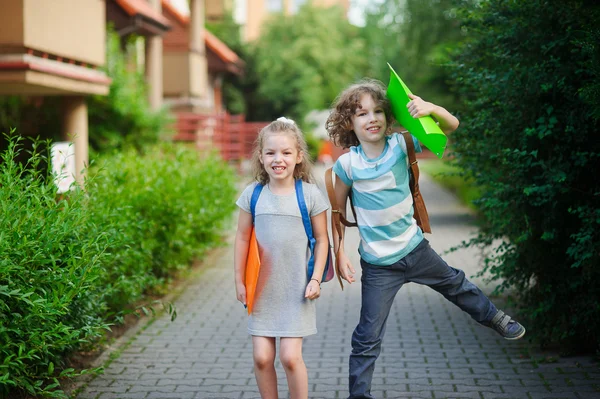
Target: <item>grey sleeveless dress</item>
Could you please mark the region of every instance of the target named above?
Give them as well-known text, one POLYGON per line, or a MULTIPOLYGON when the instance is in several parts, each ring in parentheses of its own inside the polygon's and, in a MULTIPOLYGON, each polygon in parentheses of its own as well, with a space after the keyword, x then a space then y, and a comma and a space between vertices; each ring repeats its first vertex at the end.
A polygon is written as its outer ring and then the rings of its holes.
MULTIPOLYGON (((315 301, 304 298, 305 290, 309 280, 307 276, 307 265, 310 254, 308 247, 308 240, 303 226, 295 192, 288 195, 277 195, 272 193, 267 185, 263 189, 256 205, 255 229, 261 261, 261 268, 258 281, 253 312, 248 319, 248 333, 255 336, 276 337, 303 337, 317 333, 316 320, 315 301)), ((311 217, 327 210, 329 206, 321 192, 315 184, 303 183, 303 190, 308 212, 311 217)), ((250 213, 250 201, 256 182, 246 188, 236 203, 243 210, 250 213)))

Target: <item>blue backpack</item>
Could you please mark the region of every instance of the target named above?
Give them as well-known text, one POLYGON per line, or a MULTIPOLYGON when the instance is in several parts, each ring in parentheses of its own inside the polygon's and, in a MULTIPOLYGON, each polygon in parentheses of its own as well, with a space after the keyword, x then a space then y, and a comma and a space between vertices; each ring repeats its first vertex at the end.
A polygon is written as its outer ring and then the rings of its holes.
MULTIPOLYGON (((312 226, 303 193, 302 180, 298 178, 295 182, 296 196, 303 222, 304 227, 307 237, 311 255, 307 267, 307 274, 309 279, 311 278, 314 270, 314 251, 316 240, 313 235, 312 226)), ((331 252, 331 248, 329 248, 324 272, 321 281, 324 282, 330 281, 334 276, 333 258, 331 252)), ((256 204, 264 186, 259 183, 255 187, 252 195, 250 205, 253 223, 254 223, 256 204)))

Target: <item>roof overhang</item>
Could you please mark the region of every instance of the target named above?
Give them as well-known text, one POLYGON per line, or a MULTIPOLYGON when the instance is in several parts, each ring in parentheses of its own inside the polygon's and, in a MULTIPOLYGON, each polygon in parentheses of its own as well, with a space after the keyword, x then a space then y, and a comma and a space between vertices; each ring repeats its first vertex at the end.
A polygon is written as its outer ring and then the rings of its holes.
POLYGON ((108 94, 111 81, 104 72, 82 65, 73 64, 45 58, 31 54, 5 54, 0 56, 0 95, 86 95, 95 94, 104 95, 108 94))
MULTIPOLYGON (((160 36, 165 34, 171 27, 170 21, 160 13, 152 8, 146 0, 110 0, 127 16, 125 22, 121 19, 114 21, 117 25, 116 30, 122 36, 133 33, 145 36, 160 36)), ((110 3, 107 3, 107 17, 111 20, 110 3)))

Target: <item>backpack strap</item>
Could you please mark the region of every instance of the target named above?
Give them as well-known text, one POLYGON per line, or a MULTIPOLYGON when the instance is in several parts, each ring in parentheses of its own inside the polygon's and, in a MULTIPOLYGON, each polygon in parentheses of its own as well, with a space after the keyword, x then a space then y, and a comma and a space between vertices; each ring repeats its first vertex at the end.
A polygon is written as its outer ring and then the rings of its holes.
POLYGON ((414 217, 419 227, 426 233, 431 233, 428 215, 423 198, 420 192, 418 180, 419 180, 419 170, 412 135, 408 132, 403 132, 402 134, 406 144, 409 163, 410 175, 409 184, 413 199, 414 217))
MULTIPOLYGON (((348 227, 357 227, 357 223, 348 221, 341 213, 336 199, 332 176, 333 172, 332 167, 326 170, 325 176, 325 180, 327 192, 332 208, 332 214, 336 219, 336 225, 342 224, 348 227)), ((350 193, 349 196, 352 213, 356 222, 356 212, 354 207, 352 197, 350 193)), ((341 230, 341 226, 335 228, 339 231, 341 230)))
POLYGON ((254 226, 255 219, 255 215, 256 205, 258 201, 260 195, 264 187, 261 183, 257 183, 257 184, 254 189, 251 197, 250 206, 253 224, 254 226))
MULTIPOLYGON (((297 179, 295 183, 297 201, 301 212, 303 224, 309 243, 309 247, 311 254, 307 267, 307 274, 309 279, 311 279, 314 271, 314 264, 316 240, 313 233, 312 224, 303 193, 302 179, 297 179)), ((328 247, 326 263, 321 279, 321 283, 328 281, 332 278, 329 270, 334 267, 330 249, 328 247)))
POLYGON ((295 182, 295 188, 296 196, 302 219, 303 224, 309 243, 309 247, 311 252, 311 256, 308 263, 308 276, 312 276, 314 269, 314 251, 316 240, 314 237, 310 218, 304 196, 303 191, 302 179, 297 179, 295 182))

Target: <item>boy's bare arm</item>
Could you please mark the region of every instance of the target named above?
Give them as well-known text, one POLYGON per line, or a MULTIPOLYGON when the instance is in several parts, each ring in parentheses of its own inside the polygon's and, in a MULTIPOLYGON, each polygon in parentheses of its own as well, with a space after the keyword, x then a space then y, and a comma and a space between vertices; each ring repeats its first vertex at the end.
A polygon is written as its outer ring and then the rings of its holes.
MULTIPOLYGON (((354 275, 356 272, 347 256, 346 255, 344 249, 344 242, 343 238, 340 240, 338 233, 336 228, 332 226, 332 231, 334 240, 334 251, 336 254, 336 260, 341 276, 349 283, 355 282, 354 275)), ((345 184, 341 179, 337 178, 336 177, 334 190, 341 215, 345 218, 346 216, 346 207, 348 196, 351 188, 345 184)), ((345 236, 345 226, 341 224, 342 236, 345 236)))
POLYGON ((442 131, 446 134, 450 133, 458 128, 459 124, 459 120, 444 108, 430 102, 425 101, 421 98, 413 94, 409 94, 410 102, 406 105, 410 113, 414 118, 418 118, 429 115, 433 116, 437 121, 442 131))

